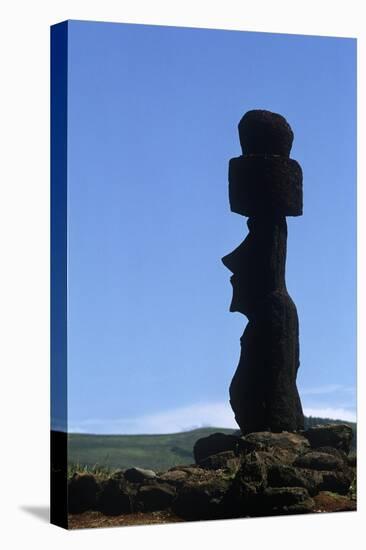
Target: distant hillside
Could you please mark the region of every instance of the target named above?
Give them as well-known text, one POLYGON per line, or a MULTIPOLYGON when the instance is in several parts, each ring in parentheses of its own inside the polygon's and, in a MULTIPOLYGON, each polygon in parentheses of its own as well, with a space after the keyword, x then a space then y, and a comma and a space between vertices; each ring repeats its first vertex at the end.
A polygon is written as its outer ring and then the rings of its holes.
POLYGON ((181 464, 189 464, 194 462, 192 451, 194 444, 199 438, 204 437, 218 431, 229 434, 235 430, 216 428, 204 428, 173 434, 141 435, 97 435, 69 434, 69 464, 75 464, 86 465, 91 467, 97 464, 104 467, 121 469, 133 466, 151 468, 158 471, 167 469, 174 465, 181 464))
MULTIPOLYGON (((69 465, 92 468, 96 466, 111 469, 122 469, 133 466, 151 468, 157 471, 162 471, 178 464, 189 464, 194 462, 192 451, 194 444, 198 439, 219 431, 228 434, 236 432, 238 430, 214 428, 203 428, 174 434, 142 435, 105 435, 69 434, 68 438, 69 446, 69 465)), ((306 428, 317 424, 338 423, 344 422, 327 419, 310 417, 306 421, 306 428)), ((346 422, 353 428, 356 441, 356 423, 346 422)))

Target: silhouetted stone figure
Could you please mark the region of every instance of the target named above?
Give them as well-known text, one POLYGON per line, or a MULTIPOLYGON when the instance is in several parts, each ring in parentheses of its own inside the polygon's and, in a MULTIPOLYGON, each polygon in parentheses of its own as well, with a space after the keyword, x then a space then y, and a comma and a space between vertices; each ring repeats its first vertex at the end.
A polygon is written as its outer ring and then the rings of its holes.
POLYGON ((299 366, 299 331, 296 307, 286 289, 285 272, 287 233, 286 216, 297 216, 302 214, 302 171, 300 165, 289 157, 293 139, 293 132, 284 118, 277 114, 261 110, 254 110, 246 113, 239 123, 239 133, 243 156, 229 160, 229 198, 232 211, 249 217, 248 222, 249 233, 244 241, 232 252, 222 259, 223 263, 234 274, 231 278, 233 294, 230 310, 244 313, 249 321, 241 339, 241 354, 238 366, 230 386, 230 401, 237 422, 243 434, 258 431, 297 431, 304 428, 303 412, 296 384, 297 371, 299 366))

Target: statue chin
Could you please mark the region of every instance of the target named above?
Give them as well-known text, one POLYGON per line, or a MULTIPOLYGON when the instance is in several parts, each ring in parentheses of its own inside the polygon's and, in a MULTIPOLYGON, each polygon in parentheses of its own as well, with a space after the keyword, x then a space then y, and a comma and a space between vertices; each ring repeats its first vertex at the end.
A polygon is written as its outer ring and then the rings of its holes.
POLYGON ((230 306, 230 312, 238 312, 248 317, 253 310, 260 299, 261 296, 265 296, 266 293, 264 288, 260 293, 260 285, 255 285, 253 281, 257 280, 259 282, 259 278, 252 277, 252 282, 241 274, 234 273, 231 277, 230 280, 232 287, 232 300, 230 306))
POLYGON ((229 311, 232 312, 238 312, 244 314, 245 316, 247 312, 242 309, 244 308, 240 308, 237 304, 236 302, 232 301, 230 305, 230 307, 229 311))
POLYGON ((230 312, 238 312, 246 316, 247 316, 251 308, 250 309, 250 304, 248 299, 247 299, 242 295, 238 293, 238 291, 233 288, 233 293, 232 300, 230 306, 230 312))

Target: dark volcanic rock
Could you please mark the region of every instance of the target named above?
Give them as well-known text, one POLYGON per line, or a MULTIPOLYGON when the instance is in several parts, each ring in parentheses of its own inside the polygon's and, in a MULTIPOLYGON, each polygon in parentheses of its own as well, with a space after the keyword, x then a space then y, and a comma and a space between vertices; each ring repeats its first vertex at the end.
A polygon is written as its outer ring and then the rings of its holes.
POLYGON ((235 480, 240 483, 250 483, 255 487, 257 491, 265 487, 267 483, 267 470, 265 462, 259 453, 254 451, 244 456, 242 460, 240 468, 236 475, 235 480))
POLYGON ((322 425, 309 428, 304 434, 309 440, 312 447, 315 448, 327 446, 333 447, 341 450, 348 454, 350 450, 353 434, 352 428, 346 424, 330 424, 328 425, 322 425))
POLYGON ((230 482, 222 478, 217 477, 203 482, 189 481, 183 485, 178 494, 176 499, 172 505, 174 512, 179 516, 188 520, 194 520, 217 519, 223 517, 223 499, 229 488, 230 482))
POLYGON ((337 458, 342 461, 345 465, 349 464, 348 456, 345 452, 340 449, 337 449, 333 447, 327 446, 323 446, 325 447, 320 447, 316 448, 316 451, 321 453, 325 453, 333 456, 337 458))
POLYGON ((273 487, 301 487, 306 489, 311 497, 315 495, 321 490, 323 484, 323 477, 322 472, 298 468, 284 464, 274 464, 269 467, 267 472, 268 480, 268 486, 273 487))
POLYGON ((239 156, 231 159, 229 165, 229 198, 231 211, 244 216, 267 216, 275 214, 279 216, 300 216, 303 212, 302 170, 298 162, 292 159, 280 157, 253 157, 239 156))
POLYGON ((156 473, 152 470, 144 469, 136 467, 135 467, 127 469, 124 473, 124 476, 127 481, 135 483, 140 483, 146 480, 151 479, 155 479, 156 477, 156 473))
POLYGON ((351 486, 354 482, 355 472, 348 464, 348 458, 342 450, 329 447, 320 447, 316 450, 310 448, 307 439, 298 433, 288 433, 257 432, 249 434, 236 443, 235 450, 224 451, 208 456, 197 465, 177 466, 157 475, 138 469, 130 469, 130 473, 138 470, 139 482, 133 474, 128 482, 124 471, 119 471, 109 479, 98 484, 94 477, 89 475, 75 475, 70 482, 70 513, 78 513, 90 509, 96 509, 107 515, 117 515, 144 512, 157 512, 168 509, 172 510, 183 519, 193 520, 308 513, 317 509, 312 498, 325 491, 341 495, 351 495, 351 486))
POLYGON ((248 155, 252 154, 259 155, 278 155, 288 157, 292 146, 294 136, 291 128, 284 117, 276 113, 265 110, 251 110, 246 113, 240 121, 238 126, 240 142, 244 154, 248 155))
POLYGON ((287 463, 282 460, 282 459, 283 458, 278 456, 277 451, 282 451, 280 450, 273 449, 273 450, 260 451, 256 451, 257 455, 264 464, 266 468, 273 465, 274 464, 283 463, 287 463))
POLYGON ((226 513, 226 517, 238 517, 248 515, 257 515, 261 505, 260 496, 267 485, 267 469, 265 461, 259 452, 252 452, 243 457, 240 469, 237 472, 229 490, 223 500, 223 507, 226 513))
POLYGON ((215 470, 220 469, 226 469, 231 471, 235 471, 239 468, 240 462, 240 458, 232 451, 225 451, 214 455, 211 455, 204 459, 199 462, 200 467, 207 469, 215 470))
POLYGON ((240 312, 247 316, 249 321, 241 340, 241 353, 239 363, 230 386, 230 402, 242 434, 259 431, 281 432, 285 430, 295 432, 304 429, 304 418, 296 383, 297 373, 299 366, 299 332, 297 310, 286 289, 285 272, 287 237, 286 215, 302 215, 302 171, 300 165, 289 157, 293 136, 291 128, 282 116, 268 111, 257 110, 246 113, 239 125, 240 141, 245 155, 231 160, 229 167, 229 197, 231 209, 240 214, 250 216, 248 223, 249 233, 246 238, 233 252, 222 258, 223 263, 233 274, 232 278, 233 294, 230 310, 240 312))
POLYGON ((314 500, 309 495, 307 490, 302 487, 288 487, 274 488, 270 487, 264 490, 261 501, 262 507, 262 512, 265 514, 274 514, 278 515, 283 514, 297 514, 308 513, 314 511, 315 505, 314 500))
POLYGON ((292 450, 279 448, 275 448, 267 451, 258 451, 258 454, 262 457, 264 461, 267 466, 273 464, 279 464, 292 465, 294 461, 298 455, 292 450))
POLYGON ((88 510, 92 510, 96 509, 97 501, 97 495, 100 489, 100 485, 92 474, 74 474, 68 484, 68 511, 72 514, 81 513, 88 510))
POLYGON ((250 433, 243 438, 243 444, 246 449, 251 450, 275 450, 282 449, 291 451, 295 455, 302 454, 310 449, 310 445, 307 439, 300 434, 288 432, 274 433, 266 431, 264 432, 258 432, 250 433))
POLYGON ((273 487, 302 487, 307 489, 309 484, 306 478, 302 475, 301 471, 296 468, 292 466, 281 464, 274 464, 268 468, 267 476, 268 478, 268 486, 273 487))
POLYGON ((189 475, 200 475, 203 471, 204 470, 197 465, 195 463, 194 465, 184 466, 175 467, 169 470, 170 471, 175 471, 179 470, 179 471, 187 473, 189 475))
POLYGON ((243 433, 262 431, 280 432, 285 431, 295 432, 303 427, 303 417, 300 400, 296 386, 296 377, 299 363, 298 320, 295 305, 286 293, 278 290, 271 292, 256 306, 251 301, 255 299, 261 288, 260 275, 248 294, 249 287, 246 282, 247 293, 241 289, 241 279, 235 279, 241 304, 254 309, 253 317, 249 312, 249 321, 241 339, 241 353, 238 367, 230 385, 230 402, 235 414, 235 418, 243 433))
POLYGON ((171 485, 167 484, 156 484, 152 485, 148 485, 140 487, 136 497, 136 500, 139 505, 139 509, 141 506, 142 511, 152 511, 163 510, 170 507, 176 495, 176 491, 171 485))
POLYGON ((302 455, 295 460, 294 465, 298 467, 303 468, 319 470, 342 470, 344 466, 344 461, 337 457, 330 454, 323 453, 315 451, 310 451, 303 455, 302 455))
POLYGON ((185 471, 180 470, 176 469, 178 470, 171 470, 162 474, 161 474, 158 479, 171 484, 174 486, 179 486, 188 478, 189 474, 185 471))
POLYGON ((348 494, 351 484, 354 479, 354 475, 351 469, 347 468, 342 471, 328 471, 322 472, 323 481, 320 487, 320 491, 329 491, 343 495, 348 494))
POLYGON ((200 462, 209 456, 214 455, 226 451, 234 451, 237 455, 242 445, 241 437, 217 432, 206 437, 198 439, 194 445, 193 452, 196 463, 200 462))
POLYGON ((296 468, 296 470, 300 472, 302 476, 306 481, 305 487, 308 491, 311 497, 315 495, 320 491, 323 484, 323 474, 321 471, 301 468, 296 468))
POLYGON ((128 491, 126 485, 121 480, 111 478, 102 483, 102 489, 98 497, 98 510, 107 515, 118 515, 133 512, 132 500, 132 496, 128 491))

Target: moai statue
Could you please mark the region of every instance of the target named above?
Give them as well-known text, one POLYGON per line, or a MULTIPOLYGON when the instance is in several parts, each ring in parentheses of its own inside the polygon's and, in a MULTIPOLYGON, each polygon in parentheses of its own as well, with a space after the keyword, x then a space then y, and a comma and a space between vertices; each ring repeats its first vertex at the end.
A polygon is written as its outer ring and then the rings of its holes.
POLYGON ((304 419, 296 382, 299 360, 299 333, 297 309, 286 289, 285 274, 287 234, 286 216, 302 216, 302 171, 300 165, 289 156, 293 140, 293 133, 285 118, 278 114, 263 110, 252 110, 245 114, 239 124, 239 134, 243 155, 229 161, 229 198, 231 211, 249 217, 247 224, 250 231, 245 240, 232 252, 222 259, 223 263, 233 274, 231 278, 233 293, 230 311, 238 311, 248 317, 248 323, 241 338, 241 354, 238 366, 230 386, 230 404, 235 414, 235 418, 243 434, 258 431, 297 431, 304 428, 304 419))

